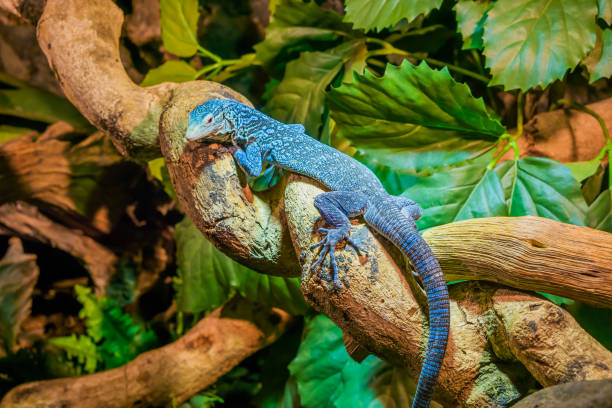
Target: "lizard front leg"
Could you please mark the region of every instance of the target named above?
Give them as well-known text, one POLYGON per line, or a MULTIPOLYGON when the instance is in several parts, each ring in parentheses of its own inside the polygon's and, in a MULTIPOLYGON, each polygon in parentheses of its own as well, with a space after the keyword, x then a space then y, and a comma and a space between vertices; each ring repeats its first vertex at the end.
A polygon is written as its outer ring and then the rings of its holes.
POLYGON ((340 288, 341 286, 338 280, 338 269, 335 258, 335 249, 337 244, 343 240, 345 240, 354 247, 361 252, 365 252, 354 242, 349 237, 351 224, 350 223, 349 217, 354 217, 364 213, 368 200, 366 195, 358 192, 344 191, 333 191, 320 194, 315 197, 314 204, 328 225, 334 228, 320 228, 319 231, 326 234, 322 240, 310 247, 313 249, 322 246, 318 259, 311 265, 311 269, 315 269, 320 266, 327 255, 329 254, 330 258, 331 275, 332 281, 336 287, 340 288))
POLYGON ((248 144, 244 150, 238 147, 233 153, 233 155, 236 160, 245 173, 252 177, 256 177, 260 175, 263 167, 262 153, 258 144, 254 142, 248 144))

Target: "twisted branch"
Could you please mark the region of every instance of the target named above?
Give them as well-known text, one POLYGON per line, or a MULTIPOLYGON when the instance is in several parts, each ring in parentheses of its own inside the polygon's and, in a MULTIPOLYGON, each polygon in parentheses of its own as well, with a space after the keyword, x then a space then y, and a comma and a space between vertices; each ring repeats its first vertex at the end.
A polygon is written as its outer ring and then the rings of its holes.
MULTIPOLYGON (((250 192, 230 155, 218 154, 216 147, 188 144, 184 137, 188 112, 198 104, 213 98, 231 98, 246 102, 242 96, 219 84, 202 81, 141 89, 129 81, 119 61, 117 47, 120 28, 120 11, 108 0, 93 0, 84 5, 76 0, 48 0, 38 19, 38 39, 68 98, 98 127, 107 132, 121 151, 139 160, 154 156, 161 148, 183 208, 210 240, 233 258, 264 273, 294 276, 303 271, 302 290, 310 304, 333 319, 344 330, 346 342, 355 358, 371 352, 405 367, 416 377, 425 347, 427 320, 420 290, 411 278, 406 280, 404 260, 391 245, 377 239, 364 225, 354 225, 353 234, 368 244, 369 257, 361 258, 348 247, 338 255, 342 278, 348 284, 340 294, 308 269, 312 256, 307 246, 317 238, 313 235, 317 214, 311 202, 321 190, 311 182, 294 177, 263 194, 250 192)), ((456 406, 500 405, 513 400, 529 387, 531 377, 544 385, 580 379, 612 378, 612 355, 581 329, 568 313, 540 297, 490 284, 466 283, 451 287, 451 336, 435 399, 456 406)), ((583 228, 563 226, 549 220, 528 218, 476 220, 432 229, 425 234, 450 277, 489 279, 525 289, 547 291, 610 307, 610 271, 606 261, 611 255, 610 235, 583 228), (576 242, 590 249, 598 241, 597 254, 581 253, 577 261, 576 242), (501 254, 499 263, 481 259, 484 253, 501 254), (573 237, 574 248, 569 248, 566 237, 573 237), (560 264, 554 257, 563 256, 560 264), (559 280, 562 271, 567 279, 559 280)), ((19 11, 26 1, 1 0, 0 7, 19 11)), ((229 354, 220 354, 213 364, 236 364, 229 354)), ((67 389, 78 390, 81 378, 62 382, 67 389)), ((44 390, 34 387, 33 395, 44 390)))

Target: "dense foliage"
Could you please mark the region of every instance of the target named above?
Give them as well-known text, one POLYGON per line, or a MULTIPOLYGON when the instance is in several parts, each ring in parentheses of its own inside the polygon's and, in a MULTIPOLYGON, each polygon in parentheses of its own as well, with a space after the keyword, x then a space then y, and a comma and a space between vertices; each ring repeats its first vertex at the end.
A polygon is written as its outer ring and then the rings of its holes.
MULTIPOLYGON (((592 161, 562 164, 549 158, 522 157, 517 142, 524 123, 538 113, 563 105, 584 111, 584 104, 612 96, 608 78, 612 75, 612 2, 591 0, 405 1, 363 0, 328 1, 270 0, 270 24, 252 25, 254 12, 246 1, 160 0, 162 54, 151 45, 139 48, 123 37, 138 69, 145 74, 141 86, 204 79, 222 82, 247 95, 260 110, 285 123, 303 123, 308 134, 357 158, 375 172, 390 193, 415 199, 425 210, 418 227, 422 229, 474 217, 535 215, 612 232, 612 177, 607 164, 612 156, 612 142, 604 126, 601 130, 608 143, 592 161), (265 30, 265 37, 258 41, 257 29, 265 30)), ((117 286, 128 295, 93 296, 90 289, 76 285, 75 294, 85 327, 82 333, 52 337, 42 344, 14 352, 10 346, 0 368, 8 386, 27 380, 107 369, 126 363, 143 351, 179 337, 202 316, 237 295, 305 317, 274 345, 254 355, 184 407, 208 407, 224 401, 253 406, 313 407, 405 406, 414 387, 401 371, 370 355, 361 365, 353 362, 344 349, 341 332, 330 320, 309 310, 300 292, 299 280, 266 276, 247 269, 223 255, 199 233, 191 221, 175 211, 163 221, 174 225, 176 268, 167 270, 177 313, 155 328, 152 314, 132 306, 137 296, 129 264, 124 265, 117 286), (46 364, 45 370, 34 375, 36 364, 46 364)), ((1 75, 5 88, 0 90, 0 113, 14 118, 10 125, 0 125, 0 142, 20 137, 30 128, 41 130, 45 122, 68 121, 80 134, 92 130, 67 100, 1 75)), ((548 295, 569 310, 594 337, 612 350, 612 323, 609 314, 572 301, 548 295)), ((3 301, 0 331, 5 345, 13 345, 22 318, 13 317, 29 307, 22 301, 3 301)), ((149 162, 149 172, 161 183, 169 197, 175 197, 162 158, 149 162)), ((251 183, 259 191, 274 184, 280 174, 273 168, 251 183)), ((0 286, 2 299, 18 299, 19 288, 0 286)))

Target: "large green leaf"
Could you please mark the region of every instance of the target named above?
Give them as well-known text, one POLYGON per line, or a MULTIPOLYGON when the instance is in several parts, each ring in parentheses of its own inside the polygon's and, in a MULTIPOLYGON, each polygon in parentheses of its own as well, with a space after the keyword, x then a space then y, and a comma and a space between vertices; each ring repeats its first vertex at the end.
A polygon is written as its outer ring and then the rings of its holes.
POLYGON ((508 215, 501 183, 495 171, 486 169, 494 154, 494 150, 473 160, 469 160, 455 167, 437 169, 433 174, 423 177, 415 184, 406 190, 402 195, 415 201, 424 208, 424 215, 418 222, 419 230, 464 219, 508 215))
POLYGON ((462 49, 482 49, 483 45, 483 41, 484 23, 487 16, 486 12, 489 8, 489 4, 485 2, 477 2, 470 0, 458 1, 454 8, 456 15, 458 29, 463 39, 462 49))
POLYGON ((487 66, 491 69, 492 79, 490 85, 503 85, 506 90, 518 88, 526 90, 539 85, 545 86, 557 79, 561 79, 568 69, 575 67, 578 62, 586 56, 595 43, 595 35, 597 7, 595 1, 587 0, 498 0, 490 10, 485 24, 484 41, 484 50, 487 66))
POLYGON ((178 56, 185 57, 189 57, 193 55, 197 52, 199 44, 197 38, 197 24, 199 17, 198 4, 198 0, 161 0, 159 5, 161 17, 162 39, 165 48, 170 52, 178 56))
POLYGON ((580 185, 574 178, 570 170, 558 162, 547 158, 528 157, 523 159, 503 162, 495 170, 501 179, 510 216, 535 215, 578 225, 585 225, 586 204, 581 192, 580 185))
POLYGON ((186 312, 195 313, 212 310, 226 302, 236 291, 248 299, 268 305, 281 308, 295 314, 302 314, 308 309, 301 293, 299 280, 295 278, 286 278, 270 276, 255 272, 235 262, 215 248, 201 233, 189 219, 185 219, 176 225, 175 233, 177 249, 177 255, 178 277, 176 281, 177 299, 179 309, 186 312))
POLYGON ((39 273, 35 255, 24 254, 21 242, 15 238, 10 241, 9 247, 5 255, 0 261, 0 346, 4 354, 11 354, 22 322, 30 315, 32 301, 32 295, 39 273))
POLYGON ((597 39, 595 47, 583 61, 583 63, 589 71, 591 83, 601 78, 607 78, 612 76, 612 29, 607 29, 603 30, 597 29, 597 39))
POLYGON ((93 130, 93 127, 68 100, 49 92, 34 88, 25 87, 18 89, 6 89, 0 90, 0 114, 13 116, 48 123, 54 123, 60 121, 64 121, 72 125, 78 132, 89 132, 93 130))
POLYGON ((331 41, 339 38, 339 32, 350 32, 350 26, 343 23, 341 16, 334 12, 324 10, 313 1, 305 3, 300 0, 280 0, 276 5, 268 27, 267 27, 265 40, 255 46, 257 59, 265 65, 269 65, 281 51, 296 46, 306 41, 331 41))
POLYGON ((608 25, 612 25, 612 0, 598 0, 598 17, 604 20, 608 25))
POLYGON ((345 351, 341 330, 325 316, 319 315, 311 320, 306 327, 304 339, 301 344, 296 357, 289 366, 292 378, 296 380, 302 405, 307 408, 332 407, 342 408, 347 407, 410 407, 414 387, 406 373, 373 356, 369 356, 361 363, 354 362, 345 351))
POLYGON ((587 225, 591 227, 609 232, 612 232, 612 190, 607 189, 601 193, 589 207, 587 213, 587 225))
POLYGON ((196 76, 196 70, 190 65, 184 61, 180 60, 171 60, 166 62, 158 67, 152 69, 148 71, 140 86, 150 86, 165 82, 185 82, 194 80, 196 76))
POLYGON ((404 18, 411 21, 421 14, 427 14, 432 10, 441 6, 443 0, 403 0, 399 1, 395 0, 346 0, 345 4, 346 10, 345 21, 353 23, 354 28, 367 31, 375 29, 379 31, 395 24, 404 18))
POLYGON ((306 133, 318 139, 324 108, 325 90, 341 69, 345 61, 359 49, 364 47, 363 42, 349 42, 324 52, 303 52, 298 59, 288 63, 283 79, 277 87, 272 91, 270 99, 265 108, 265 112, 276 119, 286 123, 302 123, 305 127, 306 133))
POLYGON ((368 72, 364 75, 355 75, 354 80, 328 92, 328 104, 339 136, 348 139, 370 164, 386 166, 398 171, 412 170, 416 171, 460 162, 491 145, 506 130, 496 116, 489 113, 481 99, 474 98, 466 85, 455 82, 447 70, 433 70, 424 62, 416 67, 406 61, 399 66, 388 65, 384 76, 379 78, 368 72))

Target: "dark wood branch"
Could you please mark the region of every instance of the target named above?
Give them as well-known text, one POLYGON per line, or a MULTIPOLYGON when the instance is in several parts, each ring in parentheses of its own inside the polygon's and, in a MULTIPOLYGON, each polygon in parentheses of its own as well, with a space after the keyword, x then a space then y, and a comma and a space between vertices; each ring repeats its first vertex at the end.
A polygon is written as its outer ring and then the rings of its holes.
POLYGON ((96 287, 98 292, 102 292, 110 282, 116 267, 117 258, 114 253, 91 238, 84 235, 81 231, 70 229, 60 224, 54 222, 40 213, 37 208, 27 203, 18 201, 14 203, 8 203, 0 206, 0 235, 13 235, 57 248, 70 254, 82 262, 89 273, 96 287))

